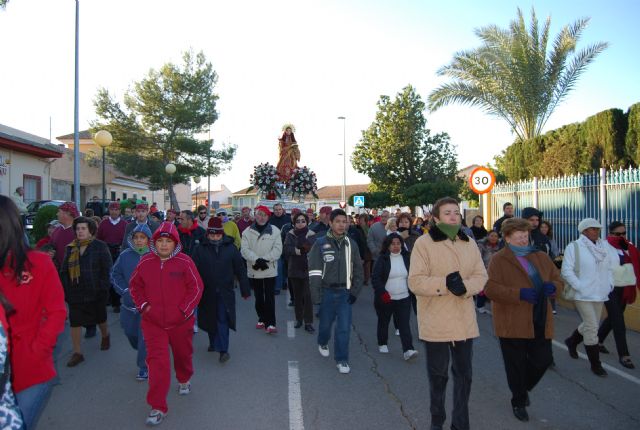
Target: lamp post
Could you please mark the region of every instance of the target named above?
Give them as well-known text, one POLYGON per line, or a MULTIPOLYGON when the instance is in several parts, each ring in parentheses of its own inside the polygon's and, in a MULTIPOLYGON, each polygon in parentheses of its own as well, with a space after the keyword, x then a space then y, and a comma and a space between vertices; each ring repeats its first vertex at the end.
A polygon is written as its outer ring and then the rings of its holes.
POLYGON ((94 136, 94 141, 98 146, 102 148, 102 206, 101 215, 104 215, 105 210, 106 190, 105 166, 106 162, 105 150, 112 142, 112 136, 109 131, 103 130, 99 130, 94 136))
POLYGON ((343 182, 341 192, 341 200, 346 202, 346 117, 342 116, 339 116, 338 119, 343 121, 343 182))
POLYGON ((199 183, 201 182, 201 178, 199 177, 193 177, 193 181, 196 185, 197 183, 196 194, 195 205, 197 211, 198 206, 199 196, 200 187, 199 183))
POLYGON ((168 189, 170 200, 170 209, 173 209, 173 202, 171 197, 172 187, 172 176, 176 171, 176 165, 170 162, 165 166, 165 171, 169 176, 169 191, 168 189))
POLYGON ((81 209, 80 188, 80 168, 79 159, 80 155, 79 146, 79 0, 75 0, 75 67, 74 90, 74 189, 74 200, 77 207, 81 209))

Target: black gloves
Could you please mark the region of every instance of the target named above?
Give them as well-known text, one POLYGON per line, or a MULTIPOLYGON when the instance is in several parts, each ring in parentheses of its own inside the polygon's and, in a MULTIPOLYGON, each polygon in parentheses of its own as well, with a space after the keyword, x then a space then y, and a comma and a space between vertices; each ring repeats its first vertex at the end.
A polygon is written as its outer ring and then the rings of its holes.
POLYGON ((270 267, 268 267, 268 263, 265 259, 261 258, 258 258, 255 263, 252 267, 255 270, 266 270, 270 267))
POLYGON ((348 304, 352 305, 353 304, 354 304, 357 298, 357 297, 351 294, 350 294, 347 300, 348 304))
POLYGON ((453 294, 457 296, 463 296, 467 291, 460 274, 458 271, 450 273, 446 277, 446 285, 448 290, 453 294))

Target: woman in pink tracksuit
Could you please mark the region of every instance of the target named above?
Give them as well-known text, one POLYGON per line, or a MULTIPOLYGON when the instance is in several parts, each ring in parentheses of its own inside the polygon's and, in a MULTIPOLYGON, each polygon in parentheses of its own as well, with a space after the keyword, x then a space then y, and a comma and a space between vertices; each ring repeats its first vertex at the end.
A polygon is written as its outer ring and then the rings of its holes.
POLYGON ((147 425, 157 425, 161 423, 168 410, 166 398, 170 387, 171 372, 168 345, 172 351, 176 376, 179 383, 179 394, 185 395, 190 393, 190 379, 193 373, 192 357, 193 353, 192 343, 194 319, 194 310, 200 300, 203 289, 202 281, 191 258, 182 252, 177 228, 173 223, 164 222, 153 234, 150 246, 151 252, 142 257, 130 280, 130 294, 138 310, 142 315, 141 326, 147 349, 147 364, 149 372, 149 386, 147 401, 152 409, 146 421, 147 425))

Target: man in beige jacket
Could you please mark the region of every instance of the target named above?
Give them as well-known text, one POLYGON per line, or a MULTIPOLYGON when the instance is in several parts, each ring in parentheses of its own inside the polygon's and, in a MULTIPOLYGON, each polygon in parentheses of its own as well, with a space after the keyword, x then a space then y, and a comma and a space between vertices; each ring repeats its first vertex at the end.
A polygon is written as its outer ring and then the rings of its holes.
POLYGON ((442 429, 446 418, 445 397, 450 358, 454 377, 454 393, 451 429, 469 430, 468 403, 472 378, 472 352, 473 338, 480 336, 472 297, 482 291, 488 279, 477 245, 460 230, 460 209, 456 200, 446 196, 435 203, 432 212, 435 224, 427 233, 416 240, 412 253, 408 282, 410 290, 417 296, 417 316, 419 328, 419 337, 426 343, 427 366, 430 389, 431 430, 442 429))

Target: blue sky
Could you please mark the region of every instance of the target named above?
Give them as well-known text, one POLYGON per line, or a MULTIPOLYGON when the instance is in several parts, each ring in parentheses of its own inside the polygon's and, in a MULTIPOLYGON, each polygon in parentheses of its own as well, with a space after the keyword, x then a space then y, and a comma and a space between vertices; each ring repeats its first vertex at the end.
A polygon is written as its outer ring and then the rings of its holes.
MULTIPOLYGON (((342 123, 337 117, 346 116, 347 154, 373 120, 380 94, 394 95, 409 83, 424 97, 444 80, 436 76, 437 69, 449 62, 454 52, 478 46, 473 29, 493 23, 506 27, 520 6, 527 17, 533 4, 541 21, 551 14, 553 34, 579 17, 590 16, 591 20, 578 48, 603 40, 612 44, 587 70, 572 93, 546 124, 549 130, 613 107, 625 109, 640 99, 638 80, 640 65, 637 43, 640 39, 640 7, 636 1, 539 1, 526 3, 510 1, 336 1, 255 1, 81 0, 80 53, 80 126, 85 129, 94 117, 92 100, 101 85, 120 97, 133 81, 140 80, 151 67, 157 68, 167 61, 177 61, 185 49, 203 50, 219 75, 218 86, 220 119, 213 125, 212 136, 217 142, 229 141, 239 146, 231 169, 212 181, 225 184, 234 191, 246 186, 252 167, 263 161, 277 162, 277 136, 283 123, 294 122, 301 147, 302 161, 316 171, 320 185, 341 184, 342 123)), ((4 66, 0 70, 0 122, 48 138, 50 116, 53 137, 73 132, 73 79, 74 1, 11 0, 5 12, 0 12, 0 56, 4 66)), ((460 166, 486 163, 514 140, 506 124, 475 109, 453 105, 426 116, 432 132, 447 131, 458 149, 460 166)), ((367 178, 348 169, 347 183, 366 183, 367 178)))

